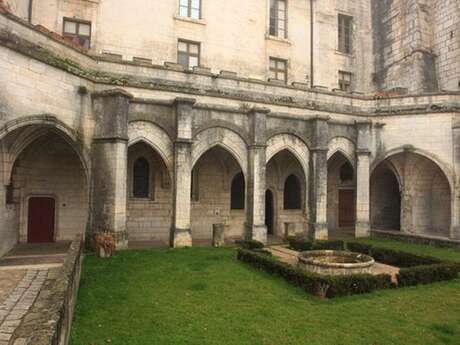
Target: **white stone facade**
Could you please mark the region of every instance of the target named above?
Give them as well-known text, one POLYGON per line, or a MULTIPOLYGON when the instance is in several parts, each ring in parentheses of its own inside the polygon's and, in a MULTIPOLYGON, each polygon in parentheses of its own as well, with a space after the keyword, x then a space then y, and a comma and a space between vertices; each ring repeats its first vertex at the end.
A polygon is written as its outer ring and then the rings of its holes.
MULTIPOLYGON (((454 239, 460 238, 459 205, 460 134, 459 129, 460 93, 454 89, 460 77, 453 40, 445 53, 439 42, 434 44, 440 52, 436 63, 438 89, 427 95, 422 77, 414 95, 385 94, 391 87, 406 87, 404 74, 388 69, 378 84, 373 83, 372 73, 380 68, 371 52, 375 39, 375 4, 367 1, 314 1, 314 51, 311 55, 310 1, 289 1, 288 34, 286 40, 268 36, 269 1, 256 0, 225 4, 202 0, 202 17, 199 21, 178 17, 178 1, 162 1, 157 9, 148 1, 90 1, 33 1, 31 24, 26 1, 0 1, 0 145, 1 149, 0 228, 0 255, 19 241, 28 241, 28 197, 51 196, 56 202, 54 240, 70 240, 76 234, 90 234, 96 231, 114 231, 120 248, 138 240, 176 246, 211 243, 214 224, 224 225, 226 239, 254 238, 265 242, 268 236, 304 235, 320 239, 327 238, 330 231, 342 231, 344 210, 338 199, 340 190, 353 190, 352 221, 356 236, 368 236, 372 228, 454 239), (64 16, 92 22, 91 47, 88 53, 60 39, 64 16), (201 67, 189 72, 176 64, 162 64, 177 61, 177 40, 182 38, 202 43, 201 67), (353 54, 337 53, 337 13, 354 16, 353 54), (144 158, 149 164, 149 191, 142 199, 133 195, 136 159, 144 158), (288 60, 288 83, 267 81, 270 55, 288 60), (363 91, 363 95, 313 88, 311 84, 337 89, 338 71, 349 70, 354 76, 353 89, 363 91), (240 172, 244 177, 244 208, 232 208, 232 181, 240 172), (344 184, 339 175, 344 163, 350 164, 354 178, 344 184), (120 60, 101 55, 104 51, 122 55, 120 60), (132 57, 151 59, 150 64, 132 57), (35 24, 49 28, 49 34, 35 24), (375 91, 384 91, 375 98, 375 91)), ((442 23, 446 7, 456 10, 454 1, 440 1, 435 18, 442 23)), ((458 17, 452 17, 443 28, 458 26, 458 17)), ((450 37, 449 29, 438 29, 437 37, 450 37)))

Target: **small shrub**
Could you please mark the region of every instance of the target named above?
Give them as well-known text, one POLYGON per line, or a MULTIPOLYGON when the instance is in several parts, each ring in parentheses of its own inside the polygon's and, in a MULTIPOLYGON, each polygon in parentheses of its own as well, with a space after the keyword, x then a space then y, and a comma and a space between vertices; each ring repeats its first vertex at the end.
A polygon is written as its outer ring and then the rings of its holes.
POLYGON ((260 249, 264 248, 264 244, 263 243, 256 240, 242 240, 242 241, 235 242, 242 247, 242 248, 251 250, 256 249, 260 249))
POLYGON ((437 264, 413 267, 403 268, 400 271, 397 276, 399 286, 412 286, 420 284, 427 284, 435 282, 450 280, 457 278, 460 270, 457 264, 451 263, 440 263, 442 264, 437 264))
POLYGON ((345 246, 344 241, 338 240, 334 241, 314 241, 312 245, 312 250, 332 250, 341 251, 345 249, 345 246))
POLYGON ((315 241, 307 240, 293 237, 289 237, 288 240, 290 248, 297 251, 320 250, 344 250, 345 246, 343 241, 315 241))
POLYGON ((361 253, 361 254, 370 255, 373 247, 370 245, 357 242, 347 242, 346 245, 348 250, 352 252, 361 253))

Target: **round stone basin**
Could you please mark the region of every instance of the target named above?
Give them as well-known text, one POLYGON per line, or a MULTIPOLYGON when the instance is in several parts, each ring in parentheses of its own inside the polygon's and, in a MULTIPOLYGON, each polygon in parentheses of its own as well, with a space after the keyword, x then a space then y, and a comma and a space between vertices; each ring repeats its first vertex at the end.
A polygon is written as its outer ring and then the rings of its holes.
POLYGON ((346 275, 370 273, 375 262, 373 258, 367 255, 352 252, 327 250, 320 250, 316 251, 305 251, 300 253, 298 259, 298 266, 310 272, 327 275, 346 275))

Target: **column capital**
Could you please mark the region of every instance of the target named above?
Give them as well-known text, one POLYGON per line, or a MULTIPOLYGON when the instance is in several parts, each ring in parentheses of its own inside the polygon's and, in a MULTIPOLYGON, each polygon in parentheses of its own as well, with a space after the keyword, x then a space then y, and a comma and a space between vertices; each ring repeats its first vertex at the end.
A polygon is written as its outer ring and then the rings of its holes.
POLYGON ((364 155, 369 156, 371 155, 371 151, 367 149, 358 149, 357 148, 356 153, 358 156, 364 155))
POLYGON ((173 102, 174 105, 178 105, 182 104, 192 106, 196 104, 196 100, 195 98, 183 97, 176 97, 173 102))
POLYGON ((132 94, 123 89, 119 88, 114 88, 116 89, 109 89, 101 91, 97 91, 92 93, 91 96, 93 99, 104 97, 125 97, 129 99, 133 99, 134 98, 132 94))

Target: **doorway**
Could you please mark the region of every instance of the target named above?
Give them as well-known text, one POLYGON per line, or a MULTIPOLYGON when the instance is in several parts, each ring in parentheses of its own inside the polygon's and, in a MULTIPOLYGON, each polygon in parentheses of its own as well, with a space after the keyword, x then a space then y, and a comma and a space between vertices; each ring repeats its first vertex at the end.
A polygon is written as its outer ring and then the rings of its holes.
POLYGON ((269 190, 267 190, 265 196, 265 224, 267 227, 267 234, 269 235, 273 235, 274 233, 274 210, 273 193, 269 190))
POLYGON ((355 210, 354 190, 348 189, 340 189, 339 192, 339 218, 338 222, 340 228, 345 227, 350 227, 354 226, 355 210))
POLYGON ((55 213, 55 199, 48 197, 33 197, 29 199, 28 212, 28 243, 47 243, 54 242, 55 213))

